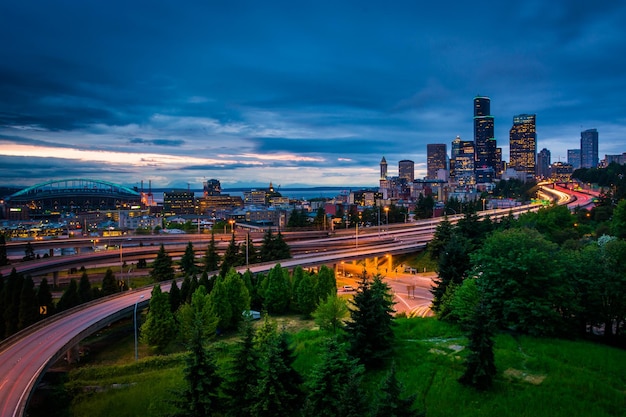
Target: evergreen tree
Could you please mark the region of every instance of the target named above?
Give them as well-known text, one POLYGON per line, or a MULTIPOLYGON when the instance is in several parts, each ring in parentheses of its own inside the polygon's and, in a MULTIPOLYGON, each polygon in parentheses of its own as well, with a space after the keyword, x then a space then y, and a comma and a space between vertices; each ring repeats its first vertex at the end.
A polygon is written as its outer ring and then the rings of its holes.
POLYGON ((141 341, 154 349, 159 353, 162 353, 169 343, 173 340, 176 335, 176 325, 167 294, 161 291, 160 285, 155 285, 152 289, 148 313, 145 321, 141 327, 141 341))
POLYGON ((8 336, 16 332, 19 319, 19 307, 22 287, 24 280, 24 278, 22 274, 16 272, 16 268, 13 268, 5 283, 5 308, 3 318, 4 316, 5 328, 5 336, 8 336))
POLYGON ((274 248, 275 244, 275 240, 272 233, 272 229, 270 227, 264 235, 262 245, 260 249, 260 253, 259 254, 261 262, 267 262, 272 261, 277 259, 275 254, 275 250, 274 248))
POLYGON ((6 309, 6 295, 5 293, 6 289, 5 284, 5 280, 2 274, 0 272, 0 330, 0 340, 5 337, 5 328, 4 313, 6 309))
POLYGON ((448 242, 451 238, 454 230, 454 227, 450 221, 445 217, 437 226, 433 237, 427 246, 430 255, 433 260, 438 260, 441 253, 444 249, 448 242))
POLYGON ((212 272, 217 271, 219 267, 220 257, 217 251, 215 240, 215 233, 212 229, 211 234, 211 239, 208 245, 203 258, 204 271, 208 272, 212 272))
POLYGON ((427 219, 433 217, 433 211, 435 204, 435 202, 431 194, 425 197, 420 193, 415 209, 415 215, 416 219, 427 219))
POLYGON ((52 294, 46 278, 44 277, 41 281, 37 293, 37 300, 39 308, 44 307, 45 314, 39 314, 43 318, 53 315, 55 311, 54 306, 52 294))
POLYGON ((349 353, 360 360, 366 367, 374 367, 382 365, 383 360, 388 357, 391 352, 394 334, 392 329, 393 323, 393 302, 389 286, 383 282, 381 275, 375 275, 370 283, 365 273, 364 273, 359 283, 359 287, 352 301, 351 318, 346 327, 350 344, 349 353))
POLYGON ((235 235, 233 232, 231 235, 231 239, 224 254, 223 260, 220 269, 220 276, 225 277, 229 270, 234 267, 240 265, 239 252, 239 246, 235 240, 235 235))
POLYGON ((231 269, 226 276, 224 280, 224 285, 230 306, 230 320, 227 327, 229 329, 236 329, 243 320, 244 318, 244 313, 250 309, 250 295, 243 279, 240 274, 233 269, 231 269))
POLYGON ((327 297, 337 293, 337 288, 336 281, 333 269, 330 268, 325 265, 322 265, 319 270, 317 277, 317 281, 315 285, 315 291, 317 299, 317 303, 325 301, 327 297))
POLYGON ((117 293, 120 289, 114 274, 112 270, 108 268, 104 275, 101 288, 101 292, 102 296, 106 296, 117 293))
POLYGON ((376 411, 374 412, 373 417, 423 417, 426 413, 419 412, 414 409, 414 404, 416 397, 416 393, 407 397, 402 397, 404 388, 401 382, 397 379, 396 372, 395 362, 392 362, 391 368, 385 379, 382 382, 378 391, 379 394, 376 411))
POLYGON ((316 307, 317 303, 317 299, 310 276, 308 274, 304 274, 303 278, 301 279, 299 284, 296 288, 296 297, 297 303, 299 310, 303 315, 305 317, 309 317, 316 307))
POLYGON ((183 279, 180 290, 180 294, 181 304, 190 302, 191 301, 191 297, 193 293, 191 290, 191 277, 187 276, 183 279))
POLYGON ((188 344, 193 342, 194 333, 197 326, 201 326, 203 332, 202 336, 203 340, 210 340, 215 336, 219 318, 214 313, 209 301, 208 296, 204 287, 198 287, 191 297, 191 302, 186 304, 181 305, 178 311, 177 316, 183 341, 188 344))
POLYGON ((81 303, 84 303, 93 300, 93 292, 89 278, 87 272, 83 271, 81 278, 78 285, 78 295, 81 303))
POLYGON ((457 234, 453 233, 450 237, 442 252, 440 252, 438 263, 438 276, 434 281, 434 285, 430 291, 433 295, 432 306, 433 311, 440 315, 440 306, 444 295, 450 286, 460 286, 465 278, 471 266, 470 257, 470 243, 468 239, 457 234))
POLYGON ((36 258, 35 254, 34 249, 30 241, 26 243, 25 250, 25 255, 23 258, 24 261, 28 261, 33 260, 36 258))
POLYGON ((171 257, 166 252, 163 244, 161 244, 153 265, 153 269, 149 272, 152 279, 156 282, 166 281, 170 281, 174 279, 174 270, 171 257))
POLYGON ((24 279, 20 296, 18 323, 18 330, 24 329, 38 320, 39 310, 34 283, 30 275, 28 275, 24 279))
POLYGON ((276 266, 270 270, 267 276, 263 296, 265 309, 270 313, 276 313, 280 314, 285 313, 289 305, 290 295, 288 272, 282 268, 280 264, 276 264, 276 266))
POLYGON ((300 384, 300 377, 291 366, 293 359, 293 353, 287 346, 285 334, 271 336, 263 347, 261 361, 261 369, 259 373, 258 384, 254 393, 253 404, 250 415, 254 417, 286 417, 293 416, 299 408, 301 399, 300 384))
POLYGON ((174 314, 180 306, 182 301, 181 292, 177 284, 176 280, 172 280, 170 290, 168 295, 170 307, 170 311, 174 314))
POLYGON ((337 411, 345 409, 343 401, 347 395, 346 390, 350 388, 359 388, 360 383, 364 370, 362 365, 358 365, 356 360, 348 358, 344 348, 333 338, 326 341, 321 360, 314 368, 306 384, 308 393, 304 405, 302 413, 303 417, 343 417, 344 414, 337 411), (358 382, 357 387, 350 386, 351 379, 358 382))
POLYGON ((181 268, 185 275, 194 275, 197 268, 195 262, 195 252, 191 240, 187 245, 184 253, 180 260, 180 264, 181 268))
POLYGON ((9 265, 9 261, 7 256, 6 245, 6 239, 4 234, 0 232, 0 266, 2 266, 9 265))
POLYGON ((244 320, 241 326, 241 338, 236 347, 225 374, 223 391, 228 401, 228 406, 226 415, 229 417, 246 417, 250 415, 252 407, 254 403, 254 393, 256 390, 256 382, 260 372, 259 365, 259 355, 254 345, 254 328, 250 320, 244 320))
POLYGON ((289 246, 284 239, 284 237, 280 231, 279 231, 276 236, 274 245, 276 253, 276 257, 275 260, 286 259, 291 258, 291 254, 289 246))
POLYGON ((185 389, 180 393, 180 398, 176 403, 178 410, 175 417, 206 417, 218 415, 226 409, 224 400, 220 395, 220 387, 222 383, 213 353, 205 347, 206 325, 199 317, 195 317, 191 323, 189 338, 187 343, 190 352, 186 360, 186 365, 183 372, 186 385, 185 389))
POLYGON ((220 333, 226 330, 230 327, 232 316, 232 310, 227 290, 224 282, 225 278, 218 277, 215 284, 212 292, 208 295, 209 303, 214 315, 218 318, 217 332, 220 333))
POLYGON ((493 379, 496 374, 495 360, 493 349, 494 344, 493 339, 492 321, 487 307, 484 303, 480 303, 477 308, 470 326, 469 341, 468 348, 470 352, 465 361, 465 371, 459 380, 462 384, 474 387, 479 390, 485 390, 491 387, 493 379))
POLYGON ((68 286, 59 300, 57 304, 57 311, 64 311, 76 306, 80 305, 80 299, 78 293, 78 285, 75 279, 72 278, 68 286))

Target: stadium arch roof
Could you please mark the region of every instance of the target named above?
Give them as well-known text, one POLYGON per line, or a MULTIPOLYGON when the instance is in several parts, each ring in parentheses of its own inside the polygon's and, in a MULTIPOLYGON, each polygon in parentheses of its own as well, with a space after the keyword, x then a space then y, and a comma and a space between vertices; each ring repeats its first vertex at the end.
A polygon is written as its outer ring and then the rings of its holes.
POLYGON ((6 199, 10 201, 28 200, 40 198, 48 198, 58 196, 67 196, 68 194, 85 196, 92 195, 106 195, 124 198, 140 198, 140 193, 130 188, 107 181, 90 179, 73 178, 71 179, 53 180, 37 184, 26 188, 13 194, 6 199))

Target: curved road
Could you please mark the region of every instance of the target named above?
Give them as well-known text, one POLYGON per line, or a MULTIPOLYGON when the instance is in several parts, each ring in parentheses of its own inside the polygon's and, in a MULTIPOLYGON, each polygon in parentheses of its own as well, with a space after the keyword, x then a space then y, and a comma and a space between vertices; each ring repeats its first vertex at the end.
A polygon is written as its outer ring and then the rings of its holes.
MULTIPOLYGON (((131 314, 136 303, 145 305, 150 298, 151 288, 143 288, 92 302, 78 307, 38 323, 7 339, 0 344, 0 417, 17 417, 23 415, 30 396, 38 381, 48 367, 68 349, 93 332, 122 317, 131 314)), ((396 229, 391 227, 381 236, 372 230, 360 232, 358 238, 349 236, 343 245, 343 249, 324 250, 332 239, 346 239, 345 237, 327 239, 326 246, 322 240, 308 243, 311 250, 281 263, 282 267, 289 267, 337 263, 344 259, 354 259, 412 252, 425 246, 430 239, 437 224, 437 220, 431 220, 396 229)), ((432 278, 423 276, 409 277, 401 277, 389 276, 390 282, 395 291, 401 293, 404 286, 406 295, 400 295, 400 302, 408 304, 407 299, 418 297, 425 298, 427 294, 410 294, 407 286, 419 279, 428 281, 432 278)), ((489 211, 493 215, 508 215, 510 211, 523 212, 536 208, 527 206, 512 210, 505 210, 500 213, 489 211)), ((250 269, 254 272, 268 270, 276 264, 272 263, 263 265, 253 265, 250 269)), ((167 285, 162 286, 167 292, 167 285)))

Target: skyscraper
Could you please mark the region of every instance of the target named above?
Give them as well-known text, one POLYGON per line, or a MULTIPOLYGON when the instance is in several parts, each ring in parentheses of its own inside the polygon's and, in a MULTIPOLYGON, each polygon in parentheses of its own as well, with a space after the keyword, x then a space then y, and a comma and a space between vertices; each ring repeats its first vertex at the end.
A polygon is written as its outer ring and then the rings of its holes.
POLYGON ((400 160, 398 166, 398 177, 406 179, 406 181, 410 183, 414 181, 414 161, 408 160, 400 160))
POLYGON ((497 145, 494 135, 494 118, 490 114, 490 98, 478 96, 474 98, 474 132, 475 154, 475 162, 477 174, 476 177, 478 182, 491 182, 497 169, 496 162, 497 145))
POLYGON ((471 184, 475 184, 475 147, 473 141, 462 141, 458 136, 452 143, 452 153, 450 161, 450 176, 453 180, 461 185, 471 184))
POLYGON ((437 171, 440 169, 447 169, 447 149, 446 144, 427 144, 427 179, 437 179, 437 171))
POLYGON ((380 164, 380 179, 383 180, 387 179, 387 163, 385 157, 383 156, 381 161, 380 164))
POLYGON ((567 152, 567 160, 568 164, 572 165, 573 170, 574 169, 579 169, 581 166, 581 149, 568 149, 567 152))
POLYGON ((527 174, 527 178, 535 175, 536 168, 536 115, 532 114, 520 114, 513 117, 513 125, 510 130, 510 158, 509 167, 527 174))
POLYGON ((544 148, 537 154, 537 162, 536 173, 539 178, 549 178, 550 176, 551 154, 549 150, 544 148))
POLYGON ((597 129, 589 129, 581 132, 581 168, 593 168, 597 167, 599 161, 598 150, 598 133, 597 129))

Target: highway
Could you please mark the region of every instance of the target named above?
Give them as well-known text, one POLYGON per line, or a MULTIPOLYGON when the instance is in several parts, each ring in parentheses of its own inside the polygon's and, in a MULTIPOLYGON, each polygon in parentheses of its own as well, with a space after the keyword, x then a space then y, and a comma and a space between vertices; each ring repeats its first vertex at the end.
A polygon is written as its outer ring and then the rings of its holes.
MULTIPOLYGON (((0 416, 14 417, 23 416, 29 397, 40 378, 51 364, 82 339, 110 323, 130 314, 136 302, 141 306, 147 304, 152 289, 148 287, 127 292, 88 303, 40 322, 3 341, 0 346, 0 416)), ((359 230, 358 237, 355 230, 337 232, 334 236, 308 241, 304 240, 290 243, 295 253, 293 258, 280 261, 281 266, 289 268, 297 266, 315 266, 323 264, 335 265, 344 260, 391 256, 404 253, 411 253, 423 248, 431 238, 440 219, 432 219, 419 222, 394 225, 381 229, 374 227, 359 230)), ((432 277, 399 275, 394 273, 388 276, 388 281, 397 293, 399 307, 405 305, 410 307, 408 300, 420 299, 421 303, 416 308, 427 306, 427 291, 432 277), (409 294, 409 285, 420 286, 409 294)), ((493 217, 508 216, 512 211, 515 215, 540 208, 535 205, 503 210, 491 210, 486 213, 493 217)), ((276 262, 251 265, 249 269, 253 272, 266 271, 275 266, 276 262)), ((36 265, 44 260, 25 263, 19 270, 26 273, 38 270, 36 265)), ((67 262, 62 260, 72 256, 46 259, 47 267, 60 267, 55 262, 67 262)), ((92 253, 79 260, 85 262, 98 254, 92 253)), ((455 222, 462 216, 454 216, 448 219, 455 222)), ((168 285, 162 285, 163 291, 169 291, 168 285)), ((132 250, 146 250, 146 246, 132 250)), ((421 314, 418 310, 411 312, 421 314)), ((547 193, 558 193, 553 190, 547 193)))

